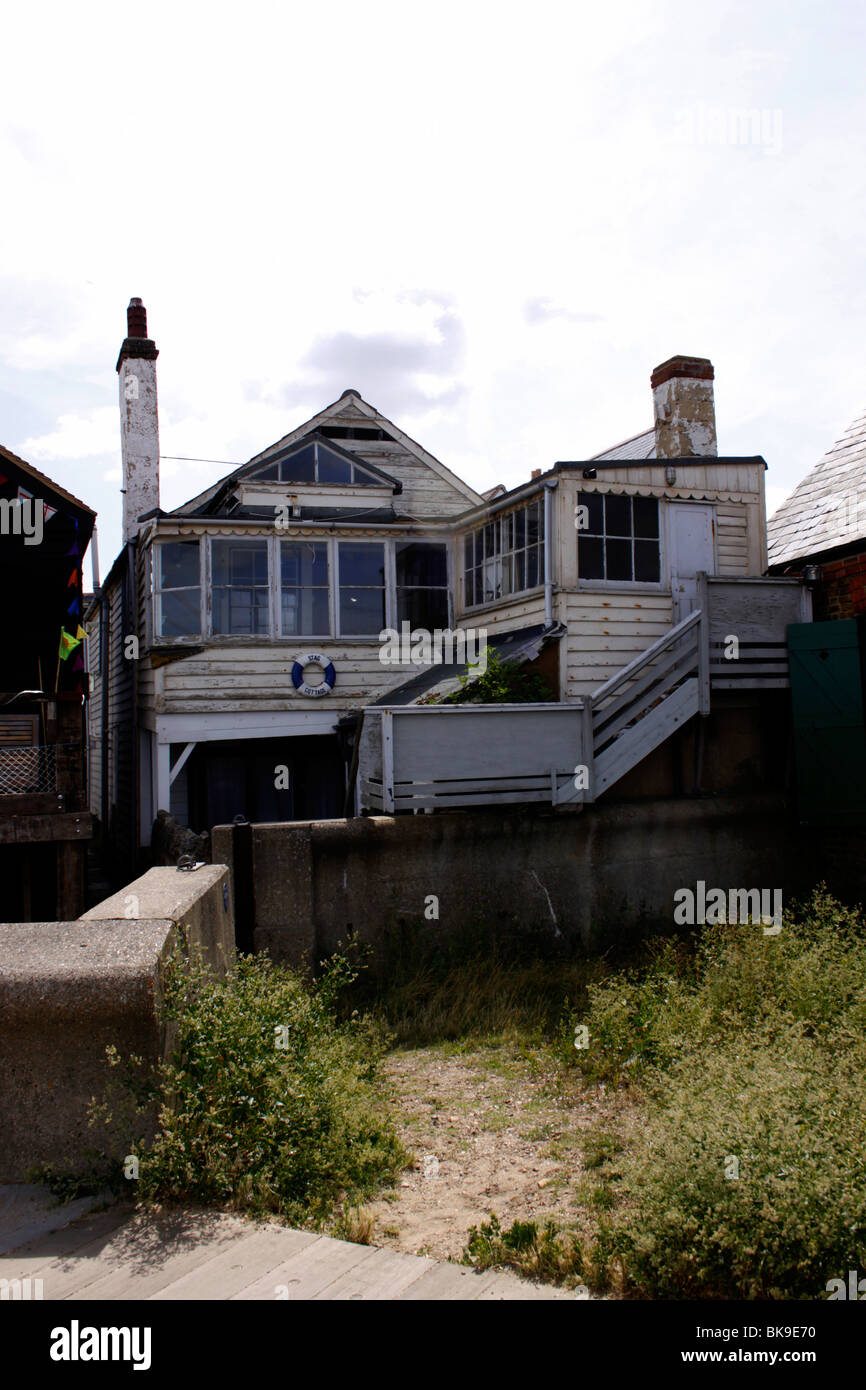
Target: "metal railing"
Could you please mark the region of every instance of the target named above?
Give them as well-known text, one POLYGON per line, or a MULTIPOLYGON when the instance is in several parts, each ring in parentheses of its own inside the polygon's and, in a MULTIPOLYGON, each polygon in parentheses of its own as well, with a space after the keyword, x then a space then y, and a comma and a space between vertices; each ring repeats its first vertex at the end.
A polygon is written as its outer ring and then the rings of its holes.
POLYGON ((49 745, 44 747, 28 746, 0 747, 0 796, 52 793, 57 789, 57 750, 72 745, 49 745))

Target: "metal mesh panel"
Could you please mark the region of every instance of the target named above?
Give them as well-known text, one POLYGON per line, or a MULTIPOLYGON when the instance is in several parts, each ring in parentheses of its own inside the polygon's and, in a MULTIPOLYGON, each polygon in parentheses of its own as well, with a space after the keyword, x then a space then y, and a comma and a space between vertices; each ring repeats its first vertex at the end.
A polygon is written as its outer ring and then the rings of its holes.
POLYGON ((56 745, 44 747, 29 746, 13 748, 0 748, 0 796, 54 792, 56 785, 56 745))

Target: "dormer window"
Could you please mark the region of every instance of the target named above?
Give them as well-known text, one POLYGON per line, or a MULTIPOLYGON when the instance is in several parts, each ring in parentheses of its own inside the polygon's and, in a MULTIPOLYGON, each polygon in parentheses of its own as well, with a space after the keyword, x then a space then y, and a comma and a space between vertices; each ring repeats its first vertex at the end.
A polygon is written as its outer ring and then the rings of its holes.
POLYGON ((329 447, 324 440, 314 439, 297 447, 280 459, 247 475, 248 480, 303 484, 358 485, 374 484, 381 486, 384 480, 381 475, 377 476, 344 451, 329 447))

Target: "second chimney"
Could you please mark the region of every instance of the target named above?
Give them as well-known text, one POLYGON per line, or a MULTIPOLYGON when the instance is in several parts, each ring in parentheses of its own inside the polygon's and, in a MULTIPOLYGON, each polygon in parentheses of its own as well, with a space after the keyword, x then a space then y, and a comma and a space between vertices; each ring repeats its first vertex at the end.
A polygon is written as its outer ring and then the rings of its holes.
POLYGON ((655 369, 651 377, 654 406, 655 453, 657 458, 677 458, 718 456, 713 386, 714 370, 711 362, 707 359, 678 355, 670 358, 655 369))
POLYGON ((123 491, 123 539, 125 544, 139 533, 139 517, 159 506, 159 453, 156 360, 158 353, 155 343, 147 336, 146 311, 140 298, 132 298, 127 309, 127 336, 121 347, 118 362, 123 491))

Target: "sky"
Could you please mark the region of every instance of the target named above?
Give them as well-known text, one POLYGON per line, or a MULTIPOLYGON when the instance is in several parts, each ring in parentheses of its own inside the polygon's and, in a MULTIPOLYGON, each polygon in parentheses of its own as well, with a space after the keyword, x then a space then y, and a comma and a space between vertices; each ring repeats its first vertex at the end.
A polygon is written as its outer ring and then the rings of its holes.
POLYGON ((120 549, 120 456, 116 364, 130 296, 142 297, 159 354, 161 506, 175 507, 353 388, 477 489, 515 485, 559 459, 582 459, 652 425, 651 369, 677 352, 713 360, 719 453, 765 456, 770 513, 866 406, 866 5, 844 1, 608 0, 608 4, 466 0, 294 3, 82 4, 19 6, 4 13, 4 97, 0 128, 0 440, 97 510, 102 574, 120 549))

